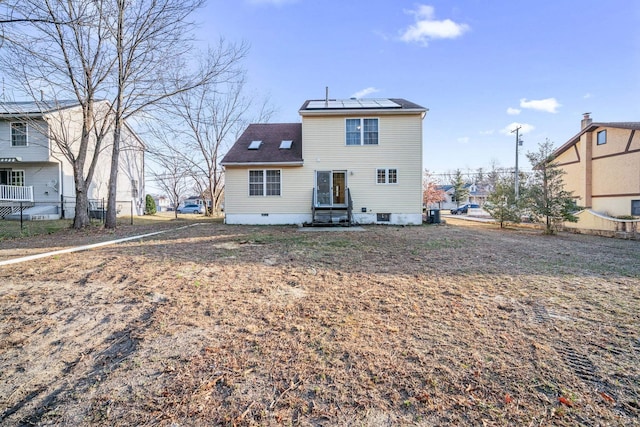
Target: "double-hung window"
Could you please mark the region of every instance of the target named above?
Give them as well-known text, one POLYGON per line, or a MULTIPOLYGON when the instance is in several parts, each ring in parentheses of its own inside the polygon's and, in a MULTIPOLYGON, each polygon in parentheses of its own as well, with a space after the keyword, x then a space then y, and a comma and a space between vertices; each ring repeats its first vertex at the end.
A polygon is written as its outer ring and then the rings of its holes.
POLYGON ((249 196, 281 196, 281 170, 249 170, 249 196))
POLYGON ((398 184, 398 173, 397 169, 393 168, 378 168, 376 172, 376 180, 377 184, 398 184))
POLYGON ((11 145, 14 147, 23 146, 27 146, 27 123, 23 122, 12 122, 10 127, 11 129, 11 145))
POLYGON ((378 118, 358 118, 356 119, 346 119, 346 145, 378 145, 378 118))

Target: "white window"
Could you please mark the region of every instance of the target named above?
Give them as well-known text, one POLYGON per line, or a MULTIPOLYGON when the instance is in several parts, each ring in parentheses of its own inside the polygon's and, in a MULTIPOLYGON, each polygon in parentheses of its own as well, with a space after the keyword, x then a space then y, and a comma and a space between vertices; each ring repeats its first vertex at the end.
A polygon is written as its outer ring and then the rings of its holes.
POLYGON ((15 147, 20 146, 27 146, 27 123, 23 122, 12 122, 10 128, 11 126, 11 145, 15 147))
POLYGON ((379 184, 398 184, 398 173, 397 169, 393 168, 378 168, 376 171, 376 182, 379 184))
POLYGON ((12 170, 10 173, 10 181, 9 185, 18 186, 24 186, 24 171, 20 170, 12 170))
POLYGON ((356 119, 346 119, 346 145, 378 145, 378 118, 358 118, 356 119))
POLYGON ((249 196, 281 196, 281 170, 249 170, 249 196))

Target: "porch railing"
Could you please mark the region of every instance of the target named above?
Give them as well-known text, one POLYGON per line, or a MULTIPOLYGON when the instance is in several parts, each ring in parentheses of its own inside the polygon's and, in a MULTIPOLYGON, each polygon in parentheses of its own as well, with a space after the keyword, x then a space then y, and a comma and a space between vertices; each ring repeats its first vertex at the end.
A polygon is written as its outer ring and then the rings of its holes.
POLYGON ((4 185, 0 185, 0 201, 30 202, 34 202, 33 195, 33 186, 22 186, 4 185))

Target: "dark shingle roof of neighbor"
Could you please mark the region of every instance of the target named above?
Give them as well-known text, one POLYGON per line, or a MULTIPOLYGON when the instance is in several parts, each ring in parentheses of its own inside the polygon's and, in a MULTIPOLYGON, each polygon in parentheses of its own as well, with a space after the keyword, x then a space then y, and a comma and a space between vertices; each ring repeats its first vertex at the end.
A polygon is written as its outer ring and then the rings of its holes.
POLYGON ((275 123, 271 124, 250 124, 222 160, 222 165, 264 164, 302 164, 302 127, 301 123, 275 123), (290 149, 280 149, 281 141, 293 141, 290 149), (262 141, 258 149, 250 149, 248 148, 252 141, 262 141))

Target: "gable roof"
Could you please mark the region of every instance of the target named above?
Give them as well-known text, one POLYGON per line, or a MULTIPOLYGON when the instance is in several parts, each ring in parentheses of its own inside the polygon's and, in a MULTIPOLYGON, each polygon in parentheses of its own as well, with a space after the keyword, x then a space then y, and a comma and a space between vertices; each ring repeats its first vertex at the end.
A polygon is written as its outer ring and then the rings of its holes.
POLYGON ((297 165, 303 165, 302 152, 302 123, 271 123, 269 124, 250 124, 224 157, 221 162, 222 166, 237 165, 276 165, 280 164, 297 165), (292 141, 291 148, 286 150, 280 148, 282 141, 292 141), (249 149, 249 145, 254 141, 263 141, 257 149, 249 149))
POLYGON ((310 100, 305 101, 299 110, 300 115, 335 113, 345 114, 351 112, 374 111, 380 113, 384 112, 389 113, 425 113, 429 110, 419 105, 401 98, 365 98, 361 99, 351 98, 349 99, 332 99, 310 100))
POLYGON ((554 151, 553 155, 556 157, 563 153, 579 141, 582 135, 588 132, 591 132, 598 128, 614 128, 634 130, 640 130, 640 122, 592 122, 586 126, 577 134, 570 139, 564 144, 554 151))

